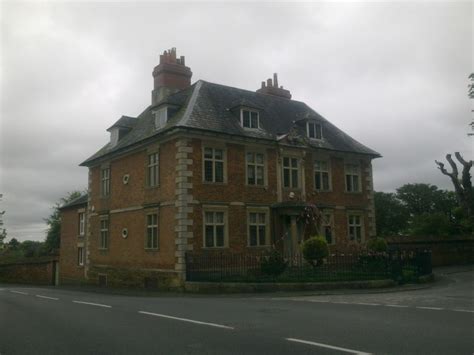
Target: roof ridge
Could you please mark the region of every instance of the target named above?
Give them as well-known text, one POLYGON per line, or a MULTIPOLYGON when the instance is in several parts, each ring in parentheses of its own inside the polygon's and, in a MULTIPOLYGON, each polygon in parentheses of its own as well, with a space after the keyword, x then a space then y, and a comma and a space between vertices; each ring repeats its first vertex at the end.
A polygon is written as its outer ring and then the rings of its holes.
POLYGON ((203 83, 203 81, 202 80, 198 80, 195 84, 192 95, 191 96, 186 107, 186 109, 183 115, 180 119, 176 124, 177 126, 180 125, 186 125, 191 115, 198 97, 199 95, 200 89, 203 83))

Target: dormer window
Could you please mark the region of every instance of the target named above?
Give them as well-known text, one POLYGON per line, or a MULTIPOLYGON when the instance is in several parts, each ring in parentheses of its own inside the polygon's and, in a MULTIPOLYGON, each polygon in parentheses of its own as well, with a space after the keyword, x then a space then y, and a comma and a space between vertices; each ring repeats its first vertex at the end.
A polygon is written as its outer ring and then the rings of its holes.
POLYGON ((168 107, 166 106, 162 106, 164 107, 160 107, 158 110, 154 111, 155 115, 155 128, 158 129, 159 129, 165 126, 168 120, 168 107))
POLYGON ((254 110, 245 109, 241 109, 241 123, 244 128, 258 129, 260 127, 259 122, 259 112, 254 110))
POLYGON ((307 136, 311 139, 322 139, 322 125, 315 122, 307 122, 307 136))

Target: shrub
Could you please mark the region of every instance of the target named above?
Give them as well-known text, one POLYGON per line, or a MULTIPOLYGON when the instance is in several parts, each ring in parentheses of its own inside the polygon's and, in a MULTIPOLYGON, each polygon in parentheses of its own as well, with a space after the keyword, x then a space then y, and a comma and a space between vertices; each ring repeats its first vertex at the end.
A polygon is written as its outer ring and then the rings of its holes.
POLYGON ((385 240, 385 239, 377 237, 377 238, 370 239, 367 244, 368 249, 373 252, 386 252, 387 250, 387 244, 385 240))
POLYGON ((302 250, 303 256, 307 262, 311 264, 313 267, 322 264, 324 258, 326 258, 329 254, 329 249, 325 238, 319 236, 315 236, 308 239, 304 242, 302 246, 302 250))
POLYGON ((263 257, 261 261, 261 271, 266 275, 276 277, 283 273, 287 266, 287 263, 279 252, 273 249, 268 255, 263 257))

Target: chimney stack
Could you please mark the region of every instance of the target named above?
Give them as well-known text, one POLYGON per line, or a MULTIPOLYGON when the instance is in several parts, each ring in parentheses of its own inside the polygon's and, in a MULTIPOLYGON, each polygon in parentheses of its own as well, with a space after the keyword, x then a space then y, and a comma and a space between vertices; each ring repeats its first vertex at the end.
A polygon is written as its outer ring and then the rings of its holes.
POLYGON ((290 91, 283 88, 283 86, 278 87, 278 78, 277 73, 273 73, 273 82, 271 78, 267 79, 266 85, 265 86, 265 81, 262 81, 262 83, 261 88, 256 91, 257 93, 261 93, 276 96, 282 97, 287 99, 291 99, 291 95, 290 91))
POLYGON ((190 86, 192 74, 190 68, 185 66, 185 57, 183 56, 177 59, 176 52, 176 48, 173 47, 172 49, 165 51, 160 56, 160 63, 154 69, 152 74, 154 79, 154 88, 152 92, 152 105, 157 103, 171 94, 186 88, 190 86))

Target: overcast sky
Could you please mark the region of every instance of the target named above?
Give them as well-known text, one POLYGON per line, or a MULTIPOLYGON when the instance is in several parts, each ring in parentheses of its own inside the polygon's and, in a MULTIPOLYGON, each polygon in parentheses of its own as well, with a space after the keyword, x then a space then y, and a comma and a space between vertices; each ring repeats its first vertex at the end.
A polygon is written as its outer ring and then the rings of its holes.
POLYGON ((5 194, 0 209, 7 211, 4 218, 9 238, 43 240, 46 227, 42 219, 49 215, 51 206, 69 191, 86 189, 87 183, 87 168, 77 166, 109 140, 106 129, 123 114, 136 116, 149 104, 152 85, 151 73, 163 50, 176 47, 193 71, 193 81, 200 79, 251 90, 258 89, 261 81, 278 71, 280 84, 291 90, 294 99, 304 101, 351 136, 382 154, 374 163, 375 190, 392 191, 406 183, 424 182, 451 189, 450 181, 438 172, 433 160, 443 158, 447 152, 461 151, 467 160, 473 157, 473 140, 466 135, 471 117, 471 103, 467 96, 468 74, 473 71, 473 8, 471 2, 327 3, 299 4, 291 3, 236 3, 232 4, 180 3, 36 3, 1 2, 1 54, 0 193, 5 194))

